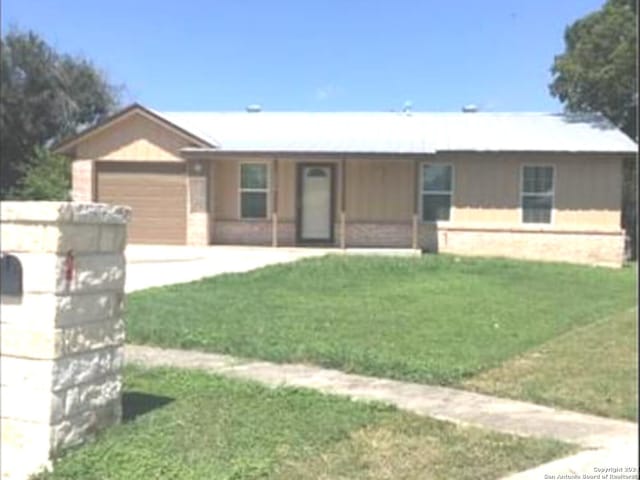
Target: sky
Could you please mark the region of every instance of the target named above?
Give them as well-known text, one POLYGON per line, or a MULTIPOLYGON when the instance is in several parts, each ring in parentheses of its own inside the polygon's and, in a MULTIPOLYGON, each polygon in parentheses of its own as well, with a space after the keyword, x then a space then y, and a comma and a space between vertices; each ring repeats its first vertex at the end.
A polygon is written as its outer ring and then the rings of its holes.
POLYGON ((2 0, 2 35, 11 27, 35 31, 59 52, 85 56, 106 73, 110 82, 124 87, 122 98, 124 105, 135 101, 159 111, 237 111, 256 103, 265 111, 398 111, 409 103, 414 111, 460 111, 463 105, 474 104, 482 111, 560 112, 563 106, 549 94, 553 58, 564 51, 564 30, 569 24, 602 6, 605 0, 183 0, 179 1, 144 0, 2 0))

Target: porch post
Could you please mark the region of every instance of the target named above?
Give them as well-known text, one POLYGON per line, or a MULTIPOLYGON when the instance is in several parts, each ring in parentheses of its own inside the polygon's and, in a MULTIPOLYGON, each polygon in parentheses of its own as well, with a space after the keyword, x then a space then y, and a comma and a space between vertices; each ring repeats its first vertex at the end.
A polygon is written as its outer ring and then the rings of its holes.
POLYGON ((187 224, 186 241, 188 245, 204 246, 209 244, 210 220, 209 204, 208 200, 209 190, 209 164, 205 161, 201 159, 187 159, 187 224))
POLYGON ((412 247, 414 250, 418 248, 418 203, 420 200, 419 195, 418 186, 420 182, 419 175, 419 160, 414 158, 414 162, 413 189, 414 195, 412 223, 412 247))
POLYGON ((340 249, 346 249, 346 162, 344 154, 341 159, 340 171, 341 181, 340 180, 341 193, 340 208, 341 206, 340 219, 340 249))
POLYGON ((276 156, 273 160, 272 185, 272 246, 277 248, 278 244, 278 159, 276 156))

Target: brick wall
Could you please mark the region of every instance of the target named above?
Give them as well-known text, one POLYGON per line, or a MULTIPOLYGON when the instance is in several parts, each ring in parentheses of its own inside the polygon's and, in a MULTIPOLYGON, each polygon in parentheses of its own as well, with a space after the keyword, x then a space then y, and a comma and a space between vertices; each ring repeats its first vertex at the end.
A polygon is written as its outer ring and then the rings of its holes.
POLYGON ((405 248, 411 248, 412 244, 412 225, 410 221, 407 223, 347 223, 346 228, 346 247, 382 247, 405 248))
POLYGON ((72 197, 73 201, 82 202, 89 202, 93 201, 93 176, 94 162, 91 160, 76 160, 72 162, 72 197))
POLYGON ((186 234, 187 240, 187 245, 201 246, 205 246, 209 244, 209 234, 210 230, 209 221, 209 212, 191 212, 187 214, 187 230, 186 234))
POLYGON ((214 220, 213 227, 212 244, 219 244, 254 245, 271 245, 272 241, 272 225, 271 221, 226 221, 214 220))
MULTIPOLYGON (((425 251, 434 252, 495 257, 505 257, 546 261, 555 261, 620 267, 624 261, 624 232, 570 231, 552 230, 540 231, 512 229, 480 228, 467 229, 420 224, 418 233, 419 247, 425 251)), ((412 222, 399 223, 346 223, 346 247, 397 248, 412 248, 412 222)), ((272 245, 272 225, 270 221, 257 222, 217 221, 213 227, 213 244, 272 245)), ((291 222, 278 224, 278 246, 295 246, 295 224, 291 222)), ((335 224, 335 245, 340 244, 340 225, 335 224)))
POLYGON ((434 252, 495 257, 506 257, 533 260, 567 262, 585 264, 619 267, 624 263, 624 236, 623 232, 557 231, 491 230, 442 228, 437 231, 432 226, 420 225, 420 248, 434 252))
MULTIPOLYGON (((217 220, 212 227, 213 244, 259 245, 266 246, 271 246, 273 237, 273 225, 271 221, 221 221, 217 220)), ((291 246, 295 245, 295 224, 291 222, 279 222, 277 227, 278 231, 278 246, 291 246)))
MULTIPOLYGON (((228 221, 214 220, 212 227, 212 243, 217 244, 271 246, 273 237, 273 223, 270 221, 228 221)), ((294 222, 279 222, 277 228, 278 242, 278 246, 296 246, 296 227, 294 222)), ((334 245, 339 245, 340 228, 339 224, 334 224, 334 245)))
MULTIPOLYGON (((260 245, 265 246, 271 246, 273 237, 273 225, 271 221, 216 221, 212 228, 213 232, 212 244, 260 245)), ((296 234, 295 223, 291 222, 279 222, 277 228, 278 242, 278 246, 292 246, 296 245, 296 234)))

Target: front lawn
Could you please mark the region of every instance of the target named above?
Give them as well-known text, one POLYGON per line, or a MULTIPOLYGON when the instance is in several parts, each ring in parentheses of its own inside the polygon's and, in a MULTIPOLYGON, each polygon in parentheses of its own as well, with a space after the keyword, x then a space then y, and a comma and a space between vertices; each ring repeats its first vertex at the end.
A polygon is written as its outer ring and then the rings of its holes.
POLYGON ((361 403, 304 390, 266 388, 254 383, 225 379, 200 372, 172 369, 144 369, 129 366, 125 376, 125 411, 129 421, 107 431, 95 442, 71 451, 56 463, 54 472, 40 475, 39 480, 202 479, 277 479, 281 480, 328 479, 495 479, 571 453, 576 448, 553 441, 518 438, 415 416, 378 404, 361 403), (145 413, 144 408, 155 404, 158 408, 145 413))
POLYGON ((614 269, 493 259, 465 258, 429 255, 419 258, 332 256, 273 266, 247 273, 225 275, 187 284, 151 289, 128 295, 128 342, 209 351, 282 362, 309 362, 350 372, 428 383, 453 384, 500 364, 574 328, 628 309, 635 304, 635 272, 633 268, 614 269))
POLYGON ((523 398, 536 402, 613 417, 618 417, 636 421, 638 416, 638 393, 637 382, 638 374, 637 351, 637 310, 633 309, 585 326, 576 328, 516 358, 509 360, 499 367, 482 373, 461 383, 464 388, 505 397, 523 398))

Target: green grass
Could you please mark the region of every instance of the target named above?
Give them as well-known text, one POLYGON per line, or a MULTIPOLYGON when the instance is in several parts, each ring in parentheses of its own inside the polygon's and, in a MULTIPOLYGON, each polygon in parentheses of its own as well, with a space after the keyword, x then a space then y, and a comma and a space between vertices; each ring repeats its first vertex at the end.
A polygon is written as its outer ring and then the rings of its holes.
POLYGON ((633 309, 576 329, 547 342, 523 355, 508 361, 499 367, 485 372, 462 383, 462 387, 505 397, 521 398, 540 403, 612 417, 617 417, 637 421, 638 415, 638 395, 637 380, 638 376, 637 349, 637 310, 633 309))
POLYGON ((575 451, 575 447, 548 440, 525 439, 418 417, 378 404, 357 403, 344 398, 328 396, 306 390, 270 389, 257 384, 221 378, 200 372, 171 369, 145 369, 129 367, 126 372, 125 382, 127 394, 146 395, 146 403, 138 399, 137 405, 151 404, 154 398, 170 402, 127 423, 109 429, 94 442, 69 452, 55 463, 54 473, 40 474, 39 480, 201 479, 265 479, 296 480, 301 479, 470 479, 499 478, 510 472, 519 471, 575 451))
POLYGON ((452 384, 500 364, 578 326, 585 325, 635 305, 635 273, 633 268, 613 269, 492 259, 457 258, 440 255, 418 258, 395 258, 334 256, 269 267, 248 273, 223 275, 193 283, 146 290, 128 295, 128 341, 160 346, 203 350, 282 362, 308 362, 347 371, 427 383, 452 384))

